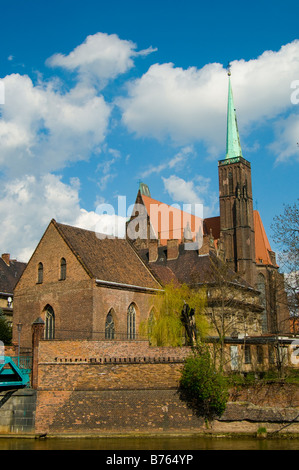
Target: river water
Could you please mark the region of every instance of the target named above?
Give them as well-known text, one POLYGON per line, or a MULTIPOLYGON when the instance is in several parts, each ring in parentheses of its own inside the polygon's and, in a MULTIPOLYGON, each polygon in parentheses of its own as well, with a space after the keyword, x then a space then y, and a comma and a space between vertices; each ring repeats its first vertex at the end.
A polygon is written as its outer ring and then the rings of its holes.
POLYGON ((107 451, 121 451, 125 450, 138 451, 174 451, 189 450, 193 451, 202 450, 225 450, 229 451, 234 450, 268 450, 272 451, 283 450, 299 450, 299 439, 262 439, 248 438, 186 437, 132 437, 116 438, 112 437, 90 438, 51 438, 43 439, 21 438, 0 438, 0 451, 8 450, 64 450, 68 451, 73 450, 90 451, 88 450, 107 451))

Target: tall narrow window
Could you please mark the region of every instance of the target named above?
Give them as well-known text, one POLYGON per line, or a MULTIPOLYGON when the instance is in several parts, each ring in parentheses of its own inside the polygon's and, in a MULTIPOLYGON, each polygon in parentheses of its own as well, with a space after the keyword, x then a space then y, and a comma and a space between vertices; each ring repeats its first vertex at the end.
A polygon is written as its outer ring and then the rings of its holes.
POLYGON ((232 195, 233 193, 233 176, 231 170, 228 175, 229 189, 229 195, 232 195))
POLYGON ((271 344, 272 345, 268 345, 268 352, 269 360, 269 364, 274 365, 275 363, 275 349, 273 345, 271 344))
POLYGON ((136 335, 136 312, 135 308, 133 304, 131 304, 128 309, 127 318, 127 338, 130 339, 135 339, 136 335))
POLYGON ((115 337, 115 326, 113 316, 113 309, 111 309, 108 314, 106 318, 105 327, 105 339, 114 339, 115 337))
POLYGON ((61 258, 60 265, 60 280, 65 280, 66 278, 66 262, 65 258, 61 258))
POLYGON ((54 339, 55 335, 55 317, 53 309, 49 304, 46 308, 45 317, 45 326, 44 335, 45 339, 51 340, 49 339, 54 339))
POLYGON ((259 273, 257 277, 257 290, 260 291, 260 301, 262 308, 263 306, 263 311, 261 316, 262 320, 262 333, 266 333, 268 329, 267 318, 267 311, 266 306, 267 308, 266 299, 266 293, 265 278, 263 274, 259 273))
POLYGON ((230 346, 231 364, 231 370, 237 370, 238 368, 238 346, 232 345, 230 346))
POLYGON ((263 349, 261 345, 257 345, 257 362, 258 364, 262 364, 263 362, 263 349))
POLYGON ((152 308, 149 315, 148 324, 148 337, 149 341, 151 341, 153 330, 155 318, 154 315, 154 308, 152 308))
POLYGON ((43 281, 43 264, 40 262, 38 265, 38 278, 37 282, 40 283, 44 282, 43 281))
POLYGON ((244 360, 245 358, 245 364, 250 364, 251 362, 251 354, 250 345, 248 344, 245 345, 245 351, 244 349, 245 355, 244 360))

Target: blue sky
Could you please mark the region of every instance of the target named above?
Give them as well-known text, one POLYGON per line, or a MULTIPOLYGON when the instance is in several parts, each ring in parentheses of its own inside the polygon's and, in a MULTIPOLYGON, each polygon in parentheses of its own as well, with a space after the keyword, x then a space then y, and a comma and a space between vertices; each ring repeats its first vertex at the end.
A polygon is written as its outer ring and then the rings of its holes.
POLYGON ((0 169, 1 185, 0 214, 2 219, 1 250, 23 260, 28 259, 52 217, 58 221, 93 229, 102 219, 97 212, 102 204, 109 204, 117 211, 117 196, 126 196, 127 207, 134 203, 140 179, 148 184, 153 198, 169 203, 203 202, 205 217, 218 215, 218 176, 217 161, 225 157, 227 80, 226 67, 231 62, 231 76, 243 155, 252 165, 254 207, 259 209, 272 246, 270 226, 275 215, 282 212, 284 203, 293 203, 298 196, 299 128, 299 72, 298 3, 294 1, 225 2, 177 1, 66 0, 42 2, 38 0, 0 0, 1 13, 0 84, 5 91, 5 102, 0 105, 0 169))

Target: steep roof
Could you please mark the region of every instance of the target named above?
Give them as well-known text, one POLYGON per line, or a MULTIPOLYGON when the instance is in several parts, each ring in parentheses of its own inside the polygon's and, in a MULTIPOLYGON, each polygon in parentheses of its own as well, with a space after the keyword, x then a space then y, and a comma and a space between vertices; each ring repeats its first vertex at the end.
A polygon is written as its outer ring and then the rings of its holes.
MULTIPOLYGON (((254 217, 255 242, 256 262, 257 264, 273 265, 273 261, 271 258, 270 253, 272 253, 272 250, 262 222, 261 217, 258 211, 256 210, 253 211, 254 217)), ((209 234, 211 229, 213 237, 215 238, 215 240, 219 239, 220 235, 220 216, 204 219, 203 225, 204 227, 204 233, 209 234)))
POLYGON ((273 263, 270 256, 270 252, 272 252, 272 250, 264 228, 259 212, 256 210, 254 210, 254 218, 255 240, 256 262, 259 264, 264 264, 273 265, 273 263))
POLYGON ((13 293, 15 286, 24 270, 26 266, 26 263, 20 262, 16 260, 11 260, 7 263, 0 257, 0 293, 14 294, 13 293))
POLYGON ((227 130, 226 153, 226 159, 234 158, 238 157, 242 157, 242 151, 240 141, 238 128, 237 121, 236 112, 234 104, 232 88, 231 84, 230 73, 229 74, 229 83, 228 94, 227 117, 227 130))
POLYGON ((218 216, 214 216, 216 217, 212 217, 204 219, 203 225, 204 227, 204 234, 205 234, 209 235, 211 230, 214 239, 219 239, 220 237, 220 217, 218 216))
MULTIPOLYGON (((175 259, 167 260, 167 248, 163 246, 158 247, 158 260, 150 263, 150 268, 159 279, 162 284, 169 284, 172 280, 175 285, 186 283, 187 284, 198 284, 213 283, 218 281, 215 266, 219 272, 219 275, 223 274, 229 282, 233 282, 238 285, 246 288, 250 287, 248 283, 221 261, 212 250, 198 256, 198 250, 186 250, 183 244, 179 244, 179 256, 175 259)), ((145 260, 148 261, 148 250, 144 249, 141 253, 145 260)))
POLYGON ((160 244, 164 246, 167 242, 168 239, 177 239, 182 242, 184 236, 184 231, 188 224, 192 234, 193 241, 202 226, 203 219, 180 209, 174 206, 169 205, 154 199, 144 194, 140 194, 147 213, 150 218, 151 225, 153 229, 155 236, 160 239, 160 244))
POLYGON ((59 232, 91 277, 103 281, 157 289, 161 287, 129 241, 125 239, 113 238, 99 238, 95 232, 63 224, 57 223, 54 219, 53 222, 59 232))

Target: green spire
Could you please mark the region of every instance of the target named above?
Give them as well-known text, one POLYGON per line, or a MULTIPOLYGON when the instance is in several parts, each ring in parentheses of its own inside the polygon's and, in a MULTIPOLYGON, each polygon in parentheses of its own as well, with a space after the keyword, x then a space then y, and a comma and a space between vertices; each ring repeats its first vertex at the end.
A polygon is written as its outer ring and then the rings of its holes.
POLYGON ((242 153, 238 129, 236 113, 234 106, 232 89, 231 84, 230 76, 230 72, 228 73, 229 77, 228 99, 227 116, 227 131, 226 154, 226 159, 234 158, 238 157, 242 157, 242 153))
POLYGON ((148 185, 147 185, 144 183, 140 181, 139 182, 139 190, 141 193, 141 194, 146 196, 151 197, 150 191, 148 185))

